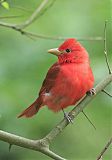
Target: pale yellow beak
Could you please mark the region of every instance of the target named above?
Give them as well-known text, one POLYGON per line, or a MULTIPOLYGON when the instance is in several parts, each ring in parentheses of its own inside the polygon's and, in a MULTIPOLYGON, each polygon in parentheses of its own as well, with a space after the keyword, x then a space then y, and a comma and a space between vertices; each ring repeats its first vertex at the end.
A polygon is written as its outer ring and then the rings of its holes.
POLYGON ((54 55, 58 56, 62 53, 57 49, 59 48, 56 48, 48 50, 48 53, 50 53, 54 55))

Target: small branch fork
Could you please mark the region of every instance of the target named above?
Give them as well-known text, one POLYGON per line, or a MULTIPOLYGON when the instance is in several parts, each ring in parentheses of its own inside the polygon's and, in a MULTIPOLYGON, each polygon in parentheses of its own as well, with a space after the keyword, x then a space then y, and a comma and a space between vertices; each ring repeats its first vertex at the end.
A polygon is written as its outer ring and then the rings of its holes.
MULTIPOLYGON (((28 19, 24 22, 20 24, 13 24, 0 21, 0 26, 6 27, 14 30, 22 34, 23 35, 24 35, 33 39, 34 38, 46 39, 51 40, 64 40, 68 38, 69 37, 62 37, 58 36, 58 37, 53 36, 49 36, 43 35, 38 34, 26 31, 24 29, 29 26, 41 16, 51 7, 52 7, 54 3, 57 0, 52 0, 50 4, 45 8, 46 5, 48 4, 49 0, 43 0, 40 5, 40 6, 36 8, 36 9, 28 19)), ((78 37, 77 40, 82 41, 100 41, 104 40, 104 38, 99 36, 97 37, 83 37, 85 38, 78 37)))
MULTIPOLYGON (((37 7, 35 11, 33 13, 28 19, 29 20, 27 20, 21 24, 20 25, 16 25, 14 26, 18 29, 23 29, 30 25, 31 24, 37 19, 39 14, 45 6, 49 1, 50 0, 43 0, 39 7, 37 7)), ((55 0, 53 0, 53 1, 54 1, 55 0)))
MULTIPOLYGON (((0 130, 0 140, 6 142, 7 142, 12 145, 15 145, 30 149, 41 152, 46 155, 56 160, 67 160, 65 159, 51 151, 49 148, 49 147, 52 142, 64 129, 69 123, 65 118, 61 121, 61 122, 54 127, 43 139, 37 140, 33 140, 29 139, 19 136, 0 130)), ((84 98, 69 112, 69 116, 70 116, 72 120, 77 117, 79 113, 83 111, 83 110, 87 105, 87 104, 91 102, 91 100, 95 98, 97 94, 101 92, 106 86, 112 82, 112 74, 109 75, 95 87, 96 93, 95 95, 91 96, 84 96, 84 98)))
MULTIPOLYGON (((48 39, 52 39, 52 37, 41 35, 36 34, 22 30, 24 29, 30 25, 35 21, 46 12, 49 8, 53 6, 53 5, 56 0, 52 0, 50 4, 48 6, 47 4, 51 1, 49 0, 43 0, 40 5, 41 6, 38 6, 34 12, 32 14, 27 20, 20 24, 13 24, 0 21, 0 26, 1 26, 5 27, 10 28, 21 33, 21 34, 31 38, 33 39, 34 38, 39 38, 48 39), (45 9, 46 4, 47 6, 45 9)), ((5 18, 4 16, 3 18, 5 18)), ((8 18, 10 18, 9 16, 8 18)))

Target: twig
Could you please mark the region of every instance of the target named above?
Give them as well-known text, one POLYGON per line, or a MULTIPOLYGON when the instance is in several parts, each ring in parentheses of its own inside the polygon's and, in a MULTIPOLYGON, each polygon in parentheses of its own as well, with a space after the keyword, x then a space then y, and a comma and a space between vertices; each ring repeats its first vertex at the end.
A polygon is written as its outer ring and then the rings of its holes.
MULTIPOLYGON (((42 35, 30 32, 23 30, 23 29, 32 24, 35 20, 41 16, 53 5, 56 0, 52 0, 52 1, 49 5, 49 6, 44 9, 43 12, 41 12, 42 10, 48 2, 48 0, 43 0, 41 4, 40 5, 26 21, 22 23, 17 25, 18 24, 13 24, 4 22, 0 22, 0 26, 1 26, 13 29, 16 31, 20 32, 21 34, 26 36, 29 37, 29 36, 33 38, 47 39, 52 40, 64 40, 68 38, 69 37, 63 37, 57 36, 59 37, 51 36, 42 35)), ((85 37, 83 38, 77 37, 76 36, 77 40, 82 41, 100 41, 104 40, 104 38, 99 36, 97 37, 85 37)))
POLYGON ((21 24, 14 26, 18 29, 24 29, 25 28, 34 22, 37 18, 37 16, 45 6, 48 2, 50 0, 43 0, 39 7, 37 7, 37 8, 33 13, 28 19, 29 20, 27 20, 21 24))
POLYGON ((112 142, 112 138, 111 138, 103 149, 99 155, 97 159, 98 160, 102 159, 101 158, 109 147, 110 146, 112 142))
MULTIPOLYGON (((32 24, 35 20, 41 16, 53 5, 56 0, 52 0, 51 4, 47 7, 46 7, 42 13, 41 11, 45 6, 48 2, 48 0, 43 0, 39 7, 38 7, 28 19, 29 20, 27 20, 21 24, 13 24, 4 22, 0 22, 0 26, 6 27, 12 29, 21 33, 21 34, 31 38, 31 37, 34 38, 46 39, 51 40, 64 40, 68 38, 69 37, 63 37, 57 36, 59 37, 51 36, 42 35, 30 32, 23 30, 23 29, 32 24), (40 16, 39 14, 40 12, 40 16)), ((104 40, 104 38, 99 36, 95 37, 86 37, 82 38, 80 37, 76 37, 77 40, 82 41, 100 41, 104 40)))
POLYGON ((89 118, 82 109, 82 112, 87 119, 96 131, 96 128, 94 124, 93 124, 89 118))
POLYGON ((13 144, 9 144, 9 153, 11 151, 12 145, 13 144))
POLYGON ((41 13, 37 15, 37 19, 38 19, 45 14, 47 10, 51 8, 54 4, 54 2, 57 0, 52 0, 50 4, 44 9, 42 10, 44 11, 40 12, 41 13))
POLYGON ((12 16, 0 16, 0 19, 4 19, 15 18, 19 18, 24 16, 22 15, 16 15, 18 16, 14 15, 10 15, 12 16))
POLYGON ((28 13, 31 13, 32 11, 33 10, 29 9, 16 5, 18 6, 14 5, 11 4, 11 8, 15 8, 19 10, 21 10, 28 13))
POLYGON ((104 89, 101 91, 103 92, 112 98, 112 95, 109 93, 104 89))
POLYGON ((104 53, 106 61, 107 66, 108 68, 109 74, 112 74, 112 71, 111 71, 108 59, 107 52, 107 47, 106 43, 107 39, 106 41, 107 36, 106 29, 107 25, 107 21, 105 21, 104 32, 104 53))
MULTIPOLYGON (((12 24, 3 22, 0 22, 0 26, 7 27, 5 28, 10 28, 18 32, 22 33, 22 35, 28 36, 28 35, 32 37, 32 38, 36 38, 50 40, 64 40, 68 38, 69 37, 64 37, 58 36, 60 37, 50 36, 42 35, 30 32, 20 29, 19 30, 16 26, 16 24, 12 24)), ((104 40, 103 37, 102 37, 98 36, 100 37, 83 37, 85 38, 78 37, 74 37, 79 41, 103 41, 104 40)))
MULTIPOLYGON (((31 32, 23 31, 25 33, 23 34, 27 36, 28 35, 29 35, 33 37, 42 39, 51 40, 64 40, 70 37, 63 37, 59 36, 57 37, 53 36, 49 36, 37 34, 31 32)), ((101 37, 86 37, 82 38, 78 37, 75 37, 79 42, 80 41, 101 41, 104 39, 101 37)), ((73 38, 74 38, 74 37, 73 37, 73 38)))
MULTIPOLYGON (((69 123, 65 118, 60 122, 60 123, 56 125, 56 127, 51 130, 43 139, 37 140, 25 139, 27 138, 22 137, 12 134, 5 132, 0 130, 0 140, 7 142, 10 144, 19 146, 30 149, 35 150, 41 152, 46 155, 47 155, 52 158, 56 160, 66 160, 53 152, 49 150, 49 146, 54 139, 60 134, 69 123)), ((97 85, 95 89, 96 93, 94 96, 87 96, 87 95, 75 106, 71 112, 69 112, 69 116, 70 116, 72 120, 82 111, 93 98, 95 98, 98 93, 100 93, 108 84, 112 82, 112 74, 110 75, 109 75, 102 81, 97 85)))
MULTIPOLYGON (((39 12, 41 12, 41 11, 45 6, 48 2, 48 0, 43 0, 41 4, 40 5, 26 21, 22 23, 17 25, 18 24, 13 24, 2 22, 0 22, 0 26, 1 26, 13 29, 29 37, 29 36, 33 38, 33 37, 38 38, 44 39, 55 40, 64 40, 68 38, 69 37, 63 37, 57 36, 59 37, 51 36, 42 35, 34 33, 33 33, 26 31, 23 30, 23 29, 32 24, 35 20, 41 16, 53 5, 56 0, 52 0, 51 4, 47 7, 46 7, 42 13, 39 12), (40 13, 40 15, 38 14, 40 13)), ((98 37, 86 37, 82 38, 80 37, 76 37, 77 40, 82 41, 100 41, 104 40, 105 45, 106 43, 105 44, 106 40, 106 39, 100 36, 96 36, 98 37)), ((106 36, 106 28, 104 31, 104 32, 106 36)), ((106 54, 106 60, 107 58, 107 52, 106 54)))
POLYGON ((15 29, 13 27, 17 26, 15 25, 17 24, 13 24, 4 22, 0 22, 0 26, 2 26, 8 28, 15 29))

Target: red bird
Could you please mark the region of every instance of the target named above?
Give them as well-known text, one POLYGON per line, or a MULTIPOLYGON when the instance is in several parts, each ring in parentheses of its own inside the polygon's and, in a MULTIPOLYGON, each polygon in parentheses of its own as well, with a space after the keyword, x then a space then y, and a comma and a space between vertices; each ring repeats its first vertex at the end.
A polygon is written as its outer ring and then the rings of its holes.
POLYGON ((37 113, 41 107, 47 105, 49 109, 50 109, 55 112, 57 112, 64 109, 71 105, 75 105, 77 101, 79 101, 89 90, 90 92, 93 87, 94 83, 94 77, 92 71, 90 67, 89 57, 87 52, 83 46, 75 39, 70 38, 72 39, 67 39, 63 44, 58 47, 60 48, 50 49, 48 52, 57 56, 58 57, 58 61, 52 65, 48 72, 40 90, 38 98, 36 99, 34 103, 21 113, 18 117, 22 117, 23 116, 27 117, 31 117, 37 113))

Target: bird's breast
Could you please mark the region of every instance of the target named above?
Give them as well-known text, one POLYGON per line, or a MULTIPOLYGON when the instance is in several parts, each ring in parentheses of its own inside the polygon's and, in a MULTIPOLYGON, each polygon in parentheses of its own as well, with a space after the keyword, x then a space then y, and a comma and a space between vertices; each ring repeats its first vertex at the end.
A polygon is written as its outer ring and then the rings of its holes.
POLYGON ((88 63, 80 64, 71 63, 71 64, 62 65, 56 81, 55 86, 52 90, 52 91, 54 94, 56 93, 69 99, 79 99, 89 90, 93 87, 93 84, 94 80, 92 72, 90 67, 88 63))
POLYGON ((70 64, 66 64, 68 65, 64 65, 60 66, 60 70, 55 81, 55 83, 53 87, 51 89, 49 93, 46 93, 46 99, 47 99, 46 103, 49 107, 55 111, 57 111, 61 109, 62 108, 66 108, 67 106, 75 104, 80 98, 82 98, 87 91, 93 87, 93 82, 91 69, 87 66, 89 65, 84 65, 70 64))

